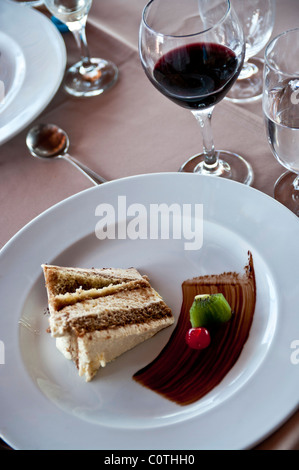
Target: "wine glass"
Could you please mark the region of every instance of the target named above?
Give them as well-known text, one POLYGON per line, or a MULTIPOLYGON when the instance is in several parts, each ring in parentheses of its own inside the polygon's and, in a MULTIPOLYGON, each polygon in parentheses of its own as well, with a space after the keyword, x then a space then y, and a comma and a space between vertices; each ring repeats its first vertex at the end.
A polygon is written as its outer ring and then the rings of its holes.
POLYGON ((212 134, 211 123, 212 113, 215 105, 223 99, 235 81, 242 67, 245 53, 244 35, 239 21, 228 0, 152 0, 144 7, 139 36, 139 47, 141 62, 148 78, 159 91, 175 103, 191 111, 199 123, 202 131, 204 152, 199 155, 193 156, 181 166, 180 171, 228 178, 247 184, 251 183, 253 175, 250 165, 240 156, 230 152, 215 150, 212 134))
POLYGON ((299 64, 298 60, 299 54, 299 28, 282 33, 270 42, 265 52, 263 110, 265 116, 267 136, 273 153, 279 163, 288 170, 277 180, 274 190, 274 197, 299 216, 299 64))
POLYGON ((62 22, 66 24, 74 36, 78 46, 81 51, 81 60, 67 70, 65 77, 64 84, 65 90, 72 95, 79 97, 93 96, 101 94, 107 89, 114 85, 118 77, 118 69, 112 62, 99 58, 91 58, 89 52, 85 31, 87 18, 90 9, 92 4, 92 0, 45 0, 45 5, 52 14, 62 22))
POLYGON ((273 30, 275 19, 276 4, 275 0, 231 0, 232 5, 237 14, 242 26, 245 35, 246 49, 244 65, 235 84, 229 92, 226 98, 231 101, 237 103, 249 103, 261 99, 263 94, 263 75, 264 63, 263 59, 255 56, 265 47, 271 36, 273 30))

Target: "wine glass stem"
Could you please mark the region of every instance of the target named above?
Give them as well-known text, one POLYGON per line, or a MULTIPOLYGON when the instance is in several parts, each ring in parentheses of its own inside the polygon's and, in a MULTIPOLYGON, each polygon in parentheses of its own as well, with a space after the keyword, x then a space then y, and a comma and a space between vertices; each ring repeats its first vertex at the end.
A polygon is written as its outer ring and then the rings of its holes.
POLYGON ((86 36, 86 19, 81 21, 78 28, 75 28, 71 30, 73 34, 79 49, 80 49, 83 66, 87 67, 92 65, 90 60, 90 56, 89 49, 86 36))
POLYGON ((249 59, 246 59, 239 75, 238 80, 244 80, 248 79, 254 75, 258 73, 259 69, 258 68, 255 64, 249 62, 249 59))
POLYGON ((212 121, 212 114, 215 107, 212 107, 205 110, 197 111, 192 111, 192 112, 196 119, 199 123, 201 128, 203 141, 203 150, 205 159, 204 160, 204 167, 208 170, 213 170, 217 168, 219 163, 217 153, 215 149, 213 137, 211 121, 212 121))

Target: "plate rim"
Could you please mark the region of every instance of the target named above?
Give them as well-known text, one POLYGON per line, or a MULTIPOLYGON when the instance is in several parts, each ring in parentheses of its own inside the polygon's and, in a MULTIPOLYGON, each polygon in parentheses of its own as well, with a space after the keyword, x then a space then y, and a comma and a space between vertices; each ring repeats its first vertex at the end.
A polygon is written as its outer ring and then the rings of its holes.
MULTIPOLYGON (((174 175, 180 175, 184 177, 197 178, 206 180, 208 178, 215 178, 204 175, 196 175, 192 173, 161 172, 153 172, 149 173, 145 173, 122 177, 107 181, 97 186, 91 186, 69 196, 53 204, 35 216, 16 232, 0 249, 0 255, 4 248, 18 236, 22 231, 26 230, 32 224, 38 222, 36 221, 50 212, 63 205, 68 203, 76 198, 81 198, 86 193, 98 191, 98 189, 104 186, 117 184, 124 181, 144 178, 171 177, 174 175)), ((225 184, 231 185, 235 185, 236 187, 243 188, 243 190, 259 194, 263 198, 269 201, 294 220, 298 221, 298 217, 281 203, 269 195, 254 187, 245 185, 236 181, 215 177, 225 184)))
MULTIPOLYGON (((43 22, 44 26, 55 41, 55 47, 49 41, 49 47, 53 47, 53 51, 57 49, 60 55, 59 61, 55 64, 57 72, 56 75, 56 80, 52 82, 47 94, 44 94, 44 99, 31 109, 33 110, 25 116, 22 115, 22 120, 17 115, 17 120, 13 125, 11 130, 9 129, 5 130, 9 123, 5 123, 0 134, 0 146, 6 143, 21 132, 41 114, 55 96, 62 82, 64 76, 67 60, 67 52, 64 40, 61 34, 49 18, 40 11, 30 7, 14 4, 8 0, 4 0, 3 7, 22 13, 22 19, 25 15, 33 18, 38 22, 43 22)), ((22 43, 21 45, 15 33, 15 37, 4 29, 3 31, 11 40, 16 42, 23 52, 24 50, 22 43)), ((26 63, 26 70, 23 85, 28 75, 27 66, 27 61, 26 63)), ((9 105, 10 106, 14 103, 15 97, 9 105)), ((13 119, 15 120, 16 116, 14 115, 13 119)), ((7 111, 4 108, 4 113, 7 111)))

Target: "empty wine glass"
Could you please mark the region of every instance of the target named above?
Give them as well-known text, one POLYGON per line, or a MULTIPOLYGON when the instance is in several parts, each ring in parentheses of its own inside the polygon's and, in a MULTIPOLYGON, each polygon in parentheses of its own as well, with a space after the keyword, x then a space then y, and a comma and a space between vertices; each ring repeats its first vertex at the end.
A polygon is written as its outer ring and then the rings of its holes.
POLYGON ((299 54, 299 28, 283 33, 271 41, 266 50, 265 55, 264 84, 263 107, 266 123, 267 135, 272 151, 278 162, 288 170, 277 180, 274 190, 274 197, 299 216, 299 64, 298 60, 299 54))
POLYGON ((64 86, 67 92, 75 96, 93 96, 101 94, 107 89, 114 85, 118 77, 118 69, 112 62, 99 58, 91 58, 90 56, 85 32, 87 17, 92 4, 92 0, 45 0, 45 4, 51 13, 62 22, 65 23, 73 34, 78 45, 81 51, 81 60, 67 70, 64 82, 64 86))
POLYGON ((232 5, 235 10, 242 25, 245 37, 246 47, 246 51, 244 64, 239 76, 235 84, 227 95, 227 99, 236 103, 247 103, 255 101, 262 98, 263 90, 263 73, 264 63, 263 59, 256 56, 265 46, 268 42, 271 36, 274 27, 276 4, 275 0, 231 0, 232 5))
POLYGON ((144 9, 140 28, 139 48, 141 61, 148 78, 158 90, 175 103, 191 111, 199 123, 202 130, 204 152, 191 158, 181 166, 180 171, 191 172, 207 175, 219 176, 239 181, 248 184, 252 181, 252 168, 241 156, 228 152, 215 150, 212 136, 211 123, 212 112, 216 104, 223 99, 235 81, 242 67, 245 51, 243 32, 237 17, 228 0, 151 0, 144 9))

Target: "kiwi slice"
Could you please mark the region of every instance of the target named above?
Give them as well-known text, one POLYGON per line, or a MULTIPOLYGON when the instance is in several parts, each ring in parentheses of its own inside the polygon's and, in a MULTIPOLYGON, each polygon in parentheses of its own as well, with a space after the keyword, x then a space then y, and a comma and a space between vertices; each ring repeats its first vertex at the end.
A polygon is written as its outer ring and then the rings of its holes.
POLYGON ((193 328, 207 328, 216 326, 227 322, 231 319, 232 313, 231 307, 221 292, 216 294, 209 294, 199 295, 195 297, 192 305, 190 311, 190 318, 191 324, 193 328))

